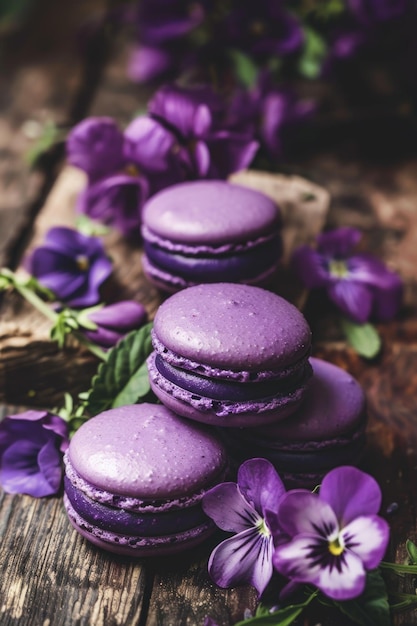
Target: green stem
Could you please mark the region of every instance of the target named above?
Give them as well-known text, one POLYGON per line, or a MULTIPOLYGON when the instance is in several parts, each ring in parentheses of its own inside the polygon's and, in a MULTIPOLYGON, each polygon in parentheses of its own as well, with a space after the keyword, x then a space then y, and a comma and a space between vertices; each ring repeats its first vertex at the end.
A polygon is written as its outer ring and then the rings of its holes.
MULTIPOLYGON (((12 283, 17 292, 41 313, 46 317, 54 324, 57 322, 58 314, 49 306, 33 291, 18 281, 13 273, 9 272, 13 278, 12 283)), ((107 354, 95 344, 91 342, 81 333, 77 331, 73 331, 73 333, 79 342, 93 354, 101 360, 105 361, 107 358, 107 354)))
POLYGON ((73 331, 74 336, 76 336, 77 340, 93 354, 101 360, 106 361, 107 359, 107 354, 100 348, 95 344, 91 342, 81 333, 77 331, 73 331))
POLYGON ((411 565, 391 563, 383 561, 379 564, 382 569, 389 570, 399 573, 412 574, 417 574, 417 565, 411 565))
POLYGON ((56 323, 58 315, 35 293, 23 285, 18 283, 17 281, 14 281, 13 286, 20 294, 24 298, 29 302, 39 311, 54 323, 56 323))

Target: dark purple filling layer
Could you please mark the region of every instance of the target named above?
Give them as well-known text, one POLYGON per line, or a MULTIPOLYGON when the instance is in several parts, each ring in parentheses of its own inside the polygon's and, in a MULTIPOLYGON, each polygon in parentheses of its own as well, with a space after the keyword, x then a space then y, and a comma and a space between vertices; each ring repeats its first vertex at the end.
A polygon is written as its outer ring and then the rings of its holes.
POLYGON ((200 255, 194 256, 170 252, 145 240, 144 245, 145 252, 148 258, 155 266, 176 274, 186 279, 210 282, 217 279, 224 274, 228 281, 254 278, 276 264, 280 258, 282 253, 281 237, 277 234, 277 237, 245 251, 209 256, 200 255))
POLYGON ((327 447, 318 447, 317 450, 302 451, 278 449, 267 445, 263 446, 256 442, 250 441, 245 442, 239 441, 222 431, 221 434, 231 454, 241 462, 248 458, 262 457, 267 459, 274 465, 278 472, 299 474, 306 473, 324 473, 337 466, 356 464, 361 456, 366 444, 366 437, 363 431, 354 434, 351 441, 346 440, 340 445, 334 445, 327 447))
POLYGON ((166 379, 179 387, 197 395, 218 400, 240 401, 261 400, 283 394, 287 395, 305 381, 307 374, 306 368, 311 369, 308 363, 290 376, 273 380, 254 382, 239 382, 206 377, 174 366, 165 361, 158 353, 155 358, 155 365, 160 374, 166 379))
POLYGON ((127 535, 149 537, 173 534, 193 528, 207 522, 207 518, 200 505, 179 510, 150 514, 136 513, 108 506, 94 501, 74 487, 66 476, 64 479, 65 491, 70 502, 75 511, 89 523, 101 529, 127 535))

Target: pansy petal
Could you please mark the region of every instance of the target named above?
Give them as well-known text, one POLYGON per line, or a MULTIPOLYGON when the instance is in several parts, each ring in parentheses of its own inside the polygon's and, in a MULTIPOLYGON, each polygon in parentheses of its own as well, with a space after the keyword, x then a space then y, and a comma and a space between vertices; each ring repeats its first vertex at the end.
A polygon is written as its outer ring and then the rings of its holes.
POLYGON ((389 525, 384 519, 376 515, 358 517, 345 527, 341 532, 346 548, 350 550, 362 560, 366 569, 373 569, 377 567, 383 558, 388 545, 389 535, 389 525))
POLYGON ((38 497, 42 497, 51 494, 51 486, 45 478, 39 468, 37 462, 38 447, 31 441, 25 440, 19 440, 9 446, 2 456, 0 474, 0 481, 4 489, 8 493, 22 493, 38 497))
POLYGON ((220 529, 230 532, 240 532, 249 528, 252 528, 262 520, 253 507, 247 502, 240 492, 236 484, 230 482, 228 483, 223 483, 214 487, 204 494, 202 501, 202 507, 204 511, 216 524, 220 529))
POLYGON ((296 274, 308 290, 309 289, 323 287, 330 284, 331 280, 326 261, 323 257, 314 250, 308 246, 301 246, 294 251, 292 258, 292 266, 296 274))
POLYGON ((206 139, 210 151, 211 159, 210 178, 225 178, 232 173, 249 167, 252 162, 259 147, 259 143, 249 136, 245 134, 235 133, 228 131, 220 131, 206 139))
POLYGON ((226 588, 247 583, 252 584, 261 595, 271 578, 273 570, 272 561, 273 545, 271 536, 261 535, 257 529, 251 528, 236 535, 224 541, 215 548, 210 557, 208 567, 209 574, 215 583, 222 588, 226 588))
POLYGON ((334 303, 344 314, 358 323, 363 324, 369 319, 372 308, 372 293, 368 287, 362 284, 354 282, 348 278, 336 281, 327 287, 327 292, 329 297, 334 303))
POLYGON ((58 450, 55 439, 51 438, 39 451, 37 459, 39 469, 46 481, 50 486, 50 494, 54 494, 57 493, 60 487, 62 479, 62 455, 58 450))
POLYGON ((199 177, 205 177, 209 171, 210 165, 210 153, 206 144, 204 141, 197 141, 194 147, 193 159, 195 163, 196 173, 199 177))
POLYGON ((357 229, 349 227, 341 227, 327 232, 321 233, 317 238, 318 247, 319 251, 329 257, 344 258, 349 255, 353 248, 361 240, 361 232, 357 229))
POLYGON ((75 292, 83 288, 85 278, 83 274, 77 274, 57 270, 56 272, 51 272, 43 275, 39 275, 34 272, 34 274, 42 285, 50 290, 60 299, 65 301, 75 292))
POLYGON ((126 159, 133 161, 147 172, 164 172, 169 166, 173 151, 177 141, 173 133, 162 125, 159 121, 149 116, 142 115, 135 118, 128 126, 125 131, 125 146, 124 150, 126 159))
POLYGON ((261 458, 255 458, 245 461, 239 468, 237 481, 239 489, 247 501, 264 517, 265 510, 276 511, 280 500, 286 491, 282 481, 278 475, 274 467, 268 460, 261 458))
POLYGON ((320 540, 317 536, 307 535, 298 535, 290 543, 278 546, 273 554, 273 564, 278 572, 296 582, 310 583, 318 587, 325 595, 338 600, 346 600, 360 595, 364 589, 365 583, 365 572, 361 560, 347 549, 339 556, 330 555, 327 542, 320 540))
POLYGON ((365 588, 366 578, 366 574, 361 559, 346 549, 340 557, 334 557, 334 564, 320 568, 319 576, 313 583, 326 595, 331 598, 340 601, 352 599, 362 594, 365 588))
POLYGON ((320 499, 329 504, 332 508, 339 522, 340 526, 344 527, 359 516, 377 514, 380 508, 382 497, 380 488, 376 480, 368 474, 352 466, 342 466, 332 470, 323 478, 320 490, 320 499))
POLYGON ((323 537, 327 537, 333 534, 338 528, 337 519, 331 507, 317 495, 302 489, 294 489, 284 495, 279 503, 278 514, 278 519, 283 531, 292 537, 300 533, 304 533, 319 534, 323 537))

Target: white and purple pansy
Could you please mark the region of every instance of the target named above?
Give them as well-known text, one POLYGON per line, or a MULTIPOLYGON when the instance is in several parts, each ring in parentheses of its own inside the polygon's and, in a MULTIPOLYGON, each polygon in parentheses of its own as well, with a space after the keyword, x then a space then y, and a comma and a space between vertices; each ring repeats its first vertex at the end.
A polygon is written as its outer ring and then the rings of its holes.
POLYGON ((382 560, 388 544, 389 530, 387 522, 377 515, 381 504, 381 491, 375 479, 356 468, 344 466, 334 469, 324 477, 319 494, 303 490, 292 490, 282 497, 278 510, 279 528, 290 536, 290 541, 276 547, 273 557, 273 564, 278 572, 290 579, 291 583, 309 583, 314 585, 330 598, 341 601, 357 597, 365 590, 366 572, 376 568, 382 560))
MULTIPOLYGON (((264 459, 249 459, 241 465, 238 472, 237 484, 230 482, 219 484, 205 494, 202 505, 206 514, 213 519, 217 526, 223 530, 235 534, 218 545, 211 554, 208 566, 210 576, 218 586, 224 588, 247 583, 253 584, 260 596, 268 584, 273 573, 272 557, 274 549, 274 539, 272 531, 274 512, 278 507, 278 503, 285 493, 285 487, 271 463, 264 459)), ((279 531, 275 536, 275 541, 280 541, 279 531)))

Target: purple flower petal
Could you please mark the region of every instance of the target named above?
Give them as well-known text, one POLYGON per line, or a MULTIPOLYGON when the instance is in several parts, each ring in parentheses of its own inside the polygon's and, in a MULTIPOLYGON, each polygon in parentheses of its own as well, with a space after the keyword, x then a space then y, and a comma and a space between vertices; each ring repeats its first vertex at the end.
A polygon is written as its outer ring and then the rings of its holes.
POLYGON ((194 147, 194 151, 192 156, 195 163, 195 167, 197 176, 202 178, 206 177, 209 171, 211 159, 210 153, 206 143, 202 141, 197 141, 194 147))
POLYGON ((353 521, 356 517, 364 515, 375 515, 380 509, 382 497, 380 487, 374 478, 368 474, 363 472, 357 468, 349 466, 341 466, 330 471, 323 479, 320 489, 320 499, 329 504, 334 511, 340 525, 344 526, 353 521))
POLYGON ((343 227, 320 234, 317 238, 318 248, 321 253, 333 258, 344 258, 350 254, 352 250, 360 240, 362 235, 359 230, 349 227, 343 227))
POLYGON ((140 228, 142 207, 148 193, 148 187, 144 177, 119 174, 114 176, 110 176, 86 187, 84 191, 77 198, 77 211, 87 215, 92 219, 118 229, 126 237, 138 237, 140 228))
POLYGON ((40 450, 37 458, 38 466, 41 473, 50 487, 50 494, 57 493, 60 487, 62 479, 62 455, 57 447, 56 441, 54 439, 50 438, 40 450))
POLYGON ((342 529, 341 535, 346 546, 350 550, 363 562, 366 569, 370 570, 376 568, 384 557, 388 543, 389 537, 389 525, 385 520, 378 516, 374 515, 368 516, 359 516, 342 529))
POLYGON ((348 278, 338 280, 327 287, 327 293, 329 297, 340 310, 349 317, 360 324, 365 323, 370 317, 372 309, 372 293, 367 286, 352 281, 348 278))
POLYGON ((209 174, 211 178, 227 178, 231 173, 245 169, 251 164, 259 147, 259 143, 251 137, 229 131, 218 131, 206 139, 211 159, 211 166, 209 174))
POLYGON ((237 481, 239 489, 247 501, 257 510, 259 514, 264 515, 265 510, 276 511, 278 507, 279 502, 285 493, 285 488, 273 465, 265 459, 259 458, 255 458, 244 462, 239 468, 237 481))
POLYGON ((255 528, 250 528, 224 541, 215 548, 210 557, 208 567, 210 576, 217 585, 223 588, 249 583, 253 585, 261 596, 271 578, 273 569, 272 564, 272 556, 273 548, 272 537, 263 535, 255 528))
POLYGON ((19 440, 10 445, 2 455, 0 473, 0 481, 4 489, 8 493, 21 493, 31 495, 35 497, 42 497, 55 493, 50 484, 42 473, 37 463, 37 459, 38 447, 34 442, 26 440, 19 440))
POLYGON ((169 125, 174 127, 181 135, 185 139, 190 139, 196 137, 203 137, 211 130, 213 120, 212 111, 216 112, 221 106, 219 101, 212 91, 206 88, 183 89, 176 86, 163 86, 155 95, 149 103, 148 108, 150 114, 162 120, 169 125))
POLYGON ((104 327, 121 331, 126 330, 130 330, 143 324, 147 318, 147 313, 145 307, 141 304, 132 300, 126 300, 124 301, 119 301, 113 304, 108 305, 92 312, 87 316, 95 323, 104 327))
POLYGON ((292 264, 294 271, 305 286, 309 289, 324 287, 328 285, 331 281, 327 267, 327 264, 321 255, 311 248, 307 246, 301 246, 294 251, 292 258, 292 264))
POLYGON ((333 557, 329 551, 325 542, 313 535, 298 535, 289 543, 277 547, 273 556, 273 563, 278 572, 296 582, 310 583, 316 586, 329 597, 338 600, 347 600, 358 596, 363 592, 365 585, 365 572, 361 559, 346 549, 340 556, 333 557))
POLYGON ((249 503, 245 499, 235 483, 223 483, 212 488, 203 496, 202 507, 204 511, 216 524, 220 528, 225 531, 238 533, 252 528, 257 524, 261 522, 261 517, 249 503))
POLYGON ((124 166, 123 151, 123 136, 116 123, 112 118, 104 117, 92 117, 84 120, 75 126, 68 135, 66 146, 67 156, 69 163, 84 170, 91 178, 95 179, 116 171, 124 166))
POLYGON ((125 148, 124 148, 126 159, 135 163, 146 172, 163 172, 168 169, 173 159, 178 141, 173 132, 162 125, 159 121, 148 116, 139 116, 132 121, 125 130, 125 148))
MULTIPOLYGON (((281 528, 291 537, 301 533, 314 535, 319 533, 321 536, 326 537, 330 534, 338 529, 338 524, 336 516, 330 505, 314 494, 306 490, 299 489, 295 489, 285 493, 279 503, 278 514, 278 518, 281 528)), ((342 493, 341 497, 345 497, 342 493)))
POLYGON ((172 66, 172 56, 169 51, 162 48, 158 48, 153 46, 140 45, 135 47, 131 52, 128 62, 127 71, 128 77, 135 82, 144 82, 151 81, 167 71, 172 66))

